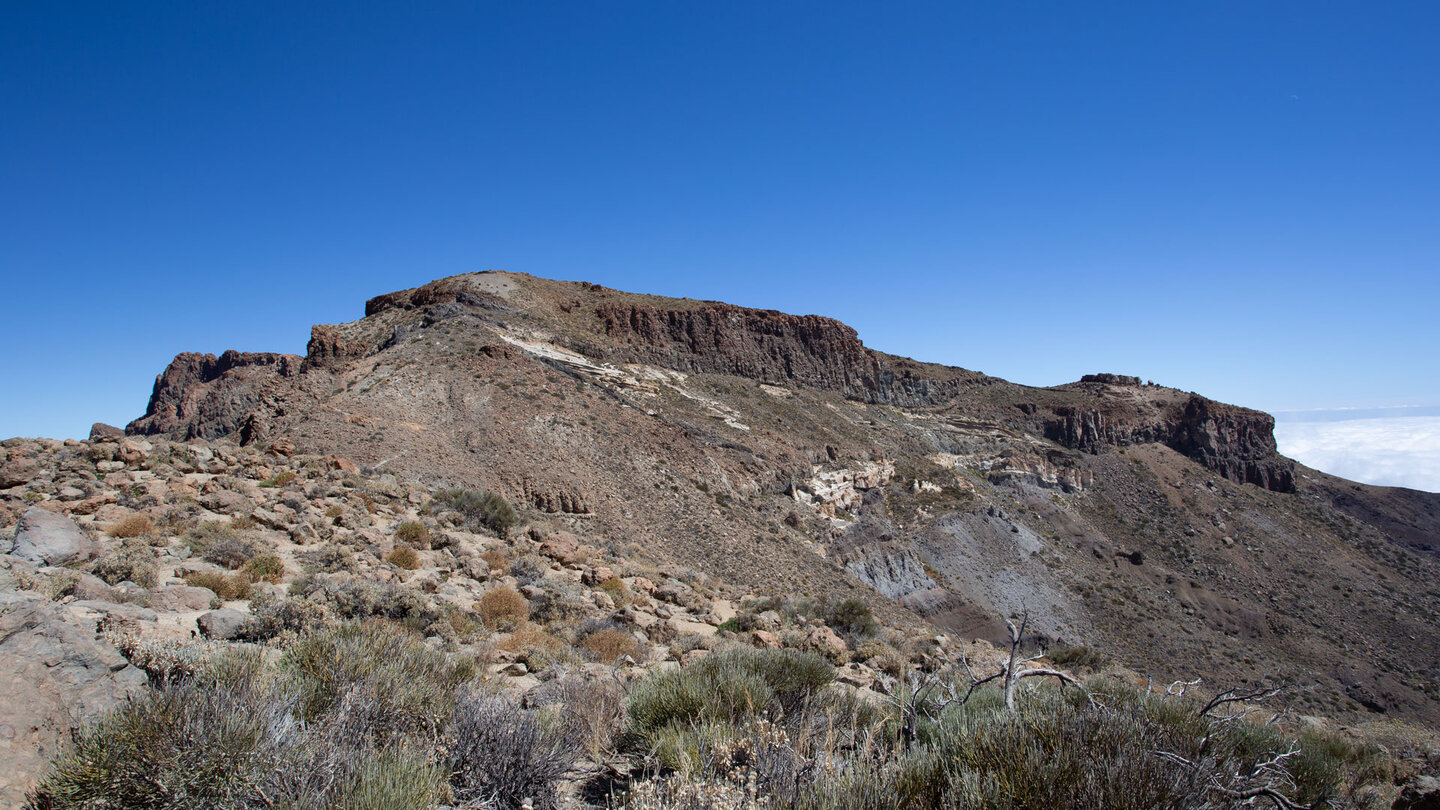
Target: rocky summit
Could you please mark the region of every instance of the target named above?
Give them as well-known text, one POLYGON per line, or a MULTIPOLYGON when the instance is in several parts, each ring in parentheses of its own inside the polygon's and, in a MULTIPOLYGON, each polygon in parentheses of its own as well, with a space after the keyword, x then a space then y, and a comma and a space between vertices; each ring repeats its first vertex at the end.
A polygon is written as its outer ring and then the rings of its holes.
MULTIPOLYGON (((488 271, 371 298, 358 321, 313 327, 305 356, 264 353, 180 354, 157 379, 146 413, 121 430, 98 424, 87 441, 8 439, 0 452, 1 600, 3 798, 19 803, 70 732, 233 647, 290 662, 318 626, 380 618, 409 627, 427 654, 470 661, 478 680, 532 708, 564 702, 577 684, 630 686, 737 648, 806 651, 835 668, 837 684, 865 704, 902 707, 905 673, 1003 660, 1013 645, 1138 684, 1288 685, 1291 714, 1334 729, 1388 721, 1424 729, 1440 720, 1440 495, 1342 481, 1278 455, 1270 415, 1123 375, 1103 372, 1047 389, 877 352, 839 321, 488 271)), ((613 788, 634 776, 599 746, 587 754, 592 773, 514 802, 606 806, 584 786, 600 770, 613 788)), ((448 802, 479 789, 453 777, 448 802)))

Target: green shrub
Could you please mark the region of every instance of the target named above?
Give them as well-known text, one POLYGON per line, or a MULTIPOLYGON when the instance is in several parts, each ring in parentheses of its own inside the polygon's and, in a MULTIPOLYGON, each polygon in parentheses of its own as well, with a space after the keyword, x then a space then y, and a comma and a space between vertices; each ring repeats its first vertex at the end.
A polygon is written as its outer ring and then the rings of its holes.
POLYGON ((1085 646, 1063 646, 1047 652, 1045 657, 1058 666, 1076 668, 1087 668, 1093 670, 1102 670, 1112 662, 1109 656, 1101 652, 1085 646))
POLYGON ((418 635, 390 622, 372 621, 310 631, 285 652, 279 665, 287 683, 297 695, 297 714, 308 722, 340 710, 351 714, 346 724, 362 729, 379 745, 393 743, 411 734, 432 738, 445 726, 454 707, 454 694, 462 679, 443 654, 429 648, 418 635))
POLYGON ((452 508, 465 516, 467 523, 485 526, 501 537, 506 537, 518 520, 517 512, 504 498, 495 493, 458 488, 437 490, 427 507, 427 511, 437 511, 443 507, 452 508))
POLYGON ((28 806, 37 810, 174 808, 246 808, 259 801, 255 774, 277 767, 281 759, 274 742, 288 722, 288 704, 263 688, 253 662, 230 667, 206 678, 189 678, 168 682, 126 704, 98 722, 84 727, 30 796, 28 806))
POLYGON ((823 618, 826 624, 838 632, 854 639, 859 639, 874 635, 878 629, 870 607, 863 599, 851 597, 825 606, 823 618))
POLYGON ((797 709, 835 678, 833 667, 822 658, 812 653, 787 650, 759 650, 737 648, 711 653, 685 669, 658 673, 649 677, 633 690, 627 703, 627 714, 633 731, 649 745, 654 745, 662 729, 708 721, 736 723, 750 718, 774 716, 797 709))
POLYGON ((272 554, 261 554, 251 558, 241 566, 240 571, 248 576, 253 581, 263 581, 278 584, 284 576, 285 570, 284 563, 278 555, 272 554))

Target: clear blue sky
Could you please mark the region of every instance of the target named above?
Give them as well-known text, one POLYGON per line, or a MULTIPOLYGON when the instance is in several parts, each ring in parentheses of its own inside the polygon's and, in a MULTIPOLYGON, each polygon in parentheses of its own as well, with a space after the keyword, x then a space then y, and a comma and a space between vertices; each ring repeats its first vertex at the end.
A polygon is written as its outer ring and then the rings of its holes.
POLYGON ((303 350, 310 324, 358 319, 365 298, 449 274, 491 268, 836 317, 856 327, 870 346, 1045 386, 1093 371, 1125 372, 1264 410, 1440 404, 1440 47, 1440 7, 1432 3, 498 3, 287 2, 9 3, 0 4, 0 381, 0 435, 82 436, 96 419, 121 424, 142 412, 154 377, 177 351, 303 350))

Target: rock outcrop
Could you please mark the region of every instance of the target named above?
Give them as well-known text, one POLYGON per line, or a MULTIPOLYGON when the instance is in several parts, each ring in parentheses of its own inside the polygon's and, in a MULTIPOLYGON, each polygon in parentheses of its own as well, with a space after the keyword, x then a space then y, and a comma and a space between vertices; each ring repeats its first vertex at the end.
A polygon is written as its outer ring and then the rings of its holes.
POLYGON ((1094 452, 1102 445, 1119 446, 1155 443, 1164 444, 1231 480, 1254 484, 1279 492, 1295 491, 1294 463, 1278 454, 1273 432, 1274 418, 1259 411, 1221 404, 1193 394, 1181 403, 1165 405, 1148 412, 1120 407, 1096 408, 1054 407, 1043 429, 1045 437, 1067 447, 1094 452))
POLYGON ((259 400, 266 386, 277 378, 293 377, 301 370, 302 358, 296 355, 273 353, 244 353, 231 350, 218 357, 212 354, 186 353, 179 354, 157 379, 145 415, 126 426, 126 433, 133 435, 164 435, 180 440, 221 437, 237 431, 259 400))
POLYGON ((35 595, 9 592, 0 593, 0 805, 19 808, 24 800, 24 793, 44 772, 45 764, 82 722, 93 719, 144 689, 147 678, 115 649, 97 638, 92 626, 88 629, 68 619, 63 608, 35 595))

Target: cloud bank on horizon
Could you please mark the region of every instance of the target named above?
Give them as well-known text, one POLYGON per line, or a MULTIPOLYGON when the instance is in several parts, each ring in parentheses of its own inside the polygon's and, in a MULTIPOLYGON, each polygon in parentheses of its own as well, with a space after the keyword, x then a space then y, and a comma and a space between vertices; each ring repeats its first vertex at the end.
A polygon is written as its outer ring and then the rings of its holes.
POLYGON ((1310 467, 1359 482, 1440 492, 1440 415, 1374 416, 1368 411, 1360 418, 1346 418, 1345 412, 1331 412, 1328 420, 1309 417, 1291 418, 1278 413, 1275 435, 1280 452, 1310 467))

